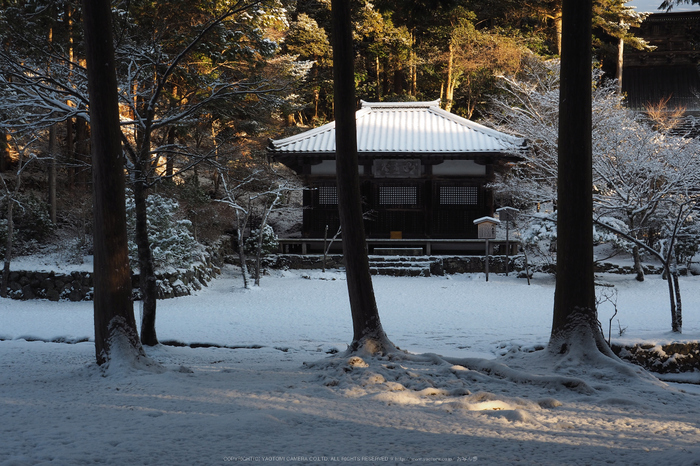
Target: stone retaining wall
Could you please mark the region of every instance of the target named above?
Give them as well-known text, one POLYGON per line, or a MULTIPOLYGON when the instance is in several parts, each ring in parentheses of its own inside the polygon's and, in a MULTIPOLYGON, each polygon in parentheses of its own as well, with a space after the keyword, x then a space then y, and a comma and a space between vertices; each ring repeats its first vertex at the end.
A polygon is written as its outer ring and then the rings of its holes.
MULTIPOLYGON (((423 261, 428 260, 432 262, 430 269, 432 275, 438 275, 464 273, 484 273, 485 256, 406 256, 407 260, 415 259, 423 261)), ((275 254, 266 256, 263 261, 263 267, 277 269, 322 269, 322 255, 275 254)), ((604 273, 635 274, 632 266, 622 266, 606 262, 596 264, 595 272, 604 273)), ((506 257, 501 255, 489 256, 489 273, 505 273, 506 257)), ((524 255, 508 257, 509 271, 514 272, 525 272, 524 255)), ((327 255, 326 268, 340 268, 344 266, 342 255, 327 255)), ((530 272, 554 273, 556 267, 552 264, 530 264, 530 272)), ((650 265, 643 265, 645 274, 659 274, 663 271, 661 267, 650 265)), ((253 270, 254 261, 247 261, 249 265, 249 270, 253 270)), ((238 263, 237 258, 232 258, 232 263, 238 263)), ((681 274, 685 274, 685 268, 680 269, 681 274)))
MULTIPOLYGON (((92 300, 93 294, 92 272, 78 271, 66 274, 51 272, 19 271, 12 271, 9 276, 8 289, 8 296, 14 299, 26 300, 31 299, 47 299, 51 301, 67 300, 72 301, 87 301, 92 300)), ((220 273, 220 268, 207 259, 207 263, 199 263, 187 270, 182 269, 156 273, 158 295, 158 299, 164 299, 188 295, 194 291, 200 289, 220 273)), ((138 287, 139 279, 138 274, 132 274, 132 286, 134 290, 134 299, 140 299, 138 287)))
POLYGON ((700 343, 696 342, 680 342, 661 345, 641 344, 637 344, 629 346, 612 345, 613 351, 621 358, 643 367, 650 371, 662 374, 673 373, 696 372, 700 371, 700 343))

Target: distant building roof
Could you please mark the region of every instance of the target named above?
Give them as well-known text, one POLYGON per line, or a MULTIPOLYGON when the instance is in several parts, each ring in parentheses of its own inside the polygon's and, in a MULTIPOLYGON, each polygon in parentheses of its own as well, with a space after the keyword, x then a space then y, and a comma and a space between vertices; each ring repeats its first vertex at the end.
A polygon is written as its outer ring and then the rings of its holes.
MULTIPOLYGON (((358 149, 358 153, 411 154, 422 154, 507 153, 519 152, 525 149, 526 141, 486 127, 443 110, 439 106, 439 100, 429 102, 386 102, 376 103, 362 101, 362 108, 356 112, 358 149)), ((326 154, 335 152, 335 123, 333 122, 297 135, 283 139, 270 141, 270 151, 278 153, 309 153, 326 154)))

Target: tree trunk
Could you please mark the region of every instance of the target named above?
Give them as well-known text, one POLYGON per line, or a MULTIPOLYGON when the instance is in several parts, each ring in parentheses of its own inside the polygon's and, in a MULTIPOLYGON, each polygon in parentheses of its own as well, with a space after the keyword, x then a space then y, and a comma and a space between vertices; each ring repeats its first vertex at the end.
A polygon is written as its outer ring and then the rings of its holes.
POLYGON ((563 24, 559 118, 558 179, 558 203, 557 269, 552 330, 549 345, 550 351, 561 354, 568 353, 571 345, 587 346, 592 343, 600 350, 611 354, 598 323, 595 302, 593 248, 592 157, 591 36, 592 0, 563 0, 563 24))
POLYGON ((376 58, 375 56, 375 62, 376 84, 376 98, 378 102, 381 101, 382 92, 381 91, 381 77, 380 60, 378 55, 376 58))
POLYGON ((350 351, 364 350, 373 353, 383 353, 393 348, 382 328, 379 316, 371 279, 363 220, 358 169, 357 142, 355 113, 354 60, 350 8, 350 0, 332 0, 334 100, 335 104, 336 138, 336 162, 338 203, 343 239, 343 249, 345 261, 347 281, 354 333, 350 351))
POLYGON ((4 129, 0 128, 0 172, 6 171, 9 165, 10 160, 9 141, 9 135, 4 129))
POLYGON ((133 187, 136 220, 134 236, 138 252, 139 276, 139 283, 141 294, 142 313, 141 330, 141 341, 143 345, 153 346, 158 344, 155 327, 157 298, 156 278, 148 233, 147 202, 148 194, 145 180, 148 149, 150 145, 149 138, 150 131, 146 130, 143 142, 143 148, 139 156, 138 165, 135 171, 133 187))
POLYGON ((669 296, 671 316, 672 328, 672 332, 679 332, 677 324, 676 304, 675 297, 676 296, 675 291, 672 275, 668 261, 664 265, 664 274, 663 278, 666 279, 669 291, 669 296))
POLYGON ((168 132, 168 137, 167 144, 169 148, 169 151, 166 155, 166 166, 165 175, 167 179, 172 179, 174 172, 174 155, 172 152, 175 142, 175 128, 171 127, 168 132))
POLYGON ((562 8, 557 5, 555 8, 553 16, 553 21, 554 21, 556 37, 557 52, 561 57, 562 51, 562 39, 563 29, 562 8))
POLYGON ((92 137, 94 205, 94 308, 96 361, 101 365, 109 362, 118 350, 124 357, 130 352, 132 357, 137 358, 145 356, 138 338, 131 297, 131 278, 128 253, 126 224, 124 162, 122 151, 114 54, 111 32, 111 9, 109 0, 82 0, 91 120, 92 137))
POLYGON ((57 216, 57 200, 56 193, 57 171, 56 137, 56 125, 52 125, 49 130, 48 149, 49 162, 48 173, 48 192, 50 216, 51 222, 56 226, 57 216))
POLYGON ((267 224, 267 220, 269 215, 269 211, 273 208, 274 204, 270 206, 270 209, 266 209, 263 215, 260 226, 259 233, 257 240, 256 253, 256 263, 255 286, 259 286, 260 284, 262 261, 263 235, 265 227, 267 224))
POLYGON ((454 50, 453 44, 451 40, 450 42, 448 52, 448 64, 446 81, 445 88, 445 98, 444 109, 449 112, 453 104, 454 91, 453 74, 454 50))
POLYGON ((675 332, 682 333, 682 305, 680 289, 679 284, 679 276, 677 266, 674 265, 672 276, 674 288, 676 302, 675 323, 674 327, 676 328, 675 332))
POLYGON ((89 147, 88 124, 83 118, 76 118, 74 125, 75 125, 76 140, 75 143, 75 162, 80 167, 76 181, 85 187, 88 187, 89 170, 87 168, 89 165, 88 161, 90 152, 89 147))
POLYGON ((13 239, 14 227, 13 218, 14 202, 11 195, 6 198, 8 203, 7 212, 7 235, 5 249, 4 266, 2 276, 2 283, 0 291, 0 296, 4 298, 7 297, 9 283, 10 267, 13 249, 13 239))
POLYGON ((75 158, 74 131, 74 122, 72 118, 68 118, 66 121, 66 152, 68 160, 67 169, 68 181, 68 185, 72 190, 75 185, 75 167, 76 163, 75 158))
POLYGON ((618 42, 618 48, 617 63, 616 74, 617 86, 618 94, 622 95, 622 90, 623 68, 624 41, 621 37, 618 42))
POLYGON ((249 201, 248 211, 243 214, 236 208, 237 232, 237 241, 239 253, 239 259, 241 266, 242 275, 245 289, 248 289, 248 272, 245 251, 245 246, 243 238, 244 233, 250 213, 250 203, 249 201))
POLYGON ((633 268, 636 274, 635 278, 637 281, 642 282, 645 280, 645 276, 643 267, 641 257, 640 249, 638 245, 634 245, 632 250, 634 265, 633 263, 633 268))
MULTIPOLYGON (((68 184, 71 189, 74 187, 74 183, 75 169, 73 165, 74 161, 73 128, 73 119, 69 117, 66 121, 66 151, 68 158, 68 165, 67 169, 68 173, 68 184)), ((72 74, 74 58, 74 29, 73 10, 71 2, 66 2, 65 5, 64 18, 66 30, 68 31, 68 48, 69 68, 72 74)), ((70 101, 66 101, 67 105, 71 105, 70 101)))
POLYGON ((411 61, 410 76, 411 80, 410 87, 410 93, 414 98, 417 94, 417 55, 415 51, 415 38, 413 30, 411 33, 411 49, 410 53, 411 61))

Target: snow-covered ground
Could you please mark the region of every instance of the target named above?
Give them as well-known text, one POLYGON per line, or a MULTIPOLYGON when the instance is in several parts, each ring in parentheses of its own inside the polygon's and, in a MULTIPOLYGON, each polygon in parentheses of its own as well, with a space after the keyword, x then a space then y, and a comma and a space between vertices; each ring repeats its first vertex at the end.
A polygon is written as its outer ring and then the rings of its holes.
MULTIPOLYGON (((229 347, 180 347, 163 345, 145 350, 166 369, 149 373, 114 364, 105 371, 94 365, 92 303, 0 300, 0 465, 153 465, 245 463, 264 464, 440 464, 446 462, 488 464, 553 464, 700 465, 700 391, 697 385, 664 383, 629 365, 589 355, 589 365, 525 350, 546 344, 550 332, 554 279, 540 274, 529 287, 525 280, 491 274, 488 283, 480 274, 422 278, 374 277, 374 286, 383 323, 390 340, 410 353, 381 358, 341 356, 353 334, 344 275, 338 272, 278 272, 263 278, 261 288, 244 290, 236 269, 225 268, 223 276, 195 296, 159 301, 157 327, 159 340, 229 347)), ((672 340, 666 283, 656 275, 639 284, 632 276, 601 275, 596 281, 616 286, 618 314, 613 323, 613 341, 665 343, 672 340)), ((700 340, 700 277, 683 277, 684 340, 700 340)), ((613 306, 601 304, 600 315, 606 333, 613 306)))

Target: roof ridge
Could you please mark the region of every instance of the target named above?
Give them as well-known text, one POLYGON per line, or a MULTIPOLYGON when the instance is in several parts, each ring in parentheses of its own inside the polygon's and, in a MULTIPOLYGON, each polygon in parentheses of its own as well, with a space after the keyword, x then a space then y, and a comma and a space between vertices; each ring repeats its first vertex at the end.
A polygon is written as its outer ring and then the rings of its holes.
POLYGON ((440 103, 440 99, 432 101, 419 101, 397 102, 370 102, 361 100, 361 108, 422 108, 439 107, 440 103))

